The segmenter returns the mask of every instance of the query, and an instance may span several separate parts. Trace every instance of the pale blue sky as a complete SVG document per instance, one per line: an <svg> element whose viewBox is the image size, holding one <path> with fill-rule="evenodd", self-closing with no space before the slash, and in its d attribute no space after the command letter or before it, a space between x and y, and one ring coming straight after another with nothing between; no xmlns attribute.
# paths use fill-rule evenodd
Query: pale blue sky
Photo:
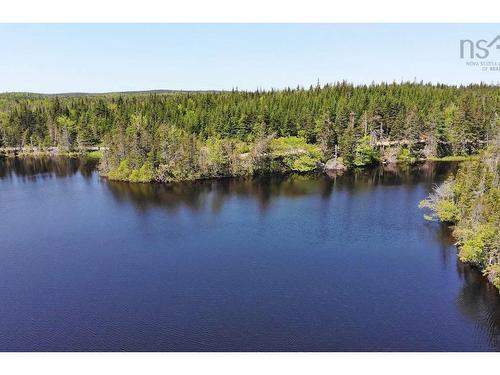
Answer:
<svg viewBox="0 0 500 375"><path fill-rule="evenodd" d="M467 67L459 57L459 39L491 39L500 33L500 25L448 24L377 24L297 24L75 24L0 24L0 91L24 91L48 93L71 92L96 92L159 89L183 89L190 90L239 88L248 90L291 87L330 82L345 80L357 83L410 80L456 84L475 82L495 83L500 81L500 72L482 72L480 68ZM500 61L500 52L495 50L491 60Z"/></svg>

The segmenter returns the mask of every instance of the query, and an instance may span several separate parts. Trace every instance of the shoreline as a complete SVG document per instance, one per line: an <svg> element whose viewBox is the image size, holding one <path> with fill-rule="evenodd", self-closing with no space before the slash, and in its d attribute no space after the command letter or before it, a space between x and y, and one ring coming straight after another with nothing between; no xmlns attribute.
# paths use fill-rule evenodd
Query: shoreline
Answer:
<svg viewBox="0 0 500 375"><path fill-rule="evenodd" d="M0 155L11 157L24 156L32 157L43 156L59 156L78 155L84 153L101 152L108 149L108 147L102 146L89 146L66 149L66 150L60 148L56 146L45 147L47 148L29 147L0 147ZM480 154L472 154L474 155L460 156L453 156L453 155L441 157L433 157L415 159L415 162L430 161L469 161L478 160ZM399 160L390 163L383 161L377 164L401 164L409 162Z"/></svg>
<svg viewBox="0 0 500 375"><path fill-rule="evenodd" d="M411 166L428 162L461 162L477 160L479 155L470 155L466 156L450 156L440 157L418 158L411 161L397 160L389 162L384 160L376 163L348 168L342 164L330 169L327 167L327 163L317 161L317 168L308 171L282 170L276 170L260 175L286 175L292 173L297 173L302 175L313 174L325 174L332 178L338 177L345 173L352 172L358 170L366 170L377 167L406 166ZM55 147L51 147L40 149L29 147L14 147L0 148L0 157L15 158L47 158L58 157L79 158L84 157L96 160L101 160L103 151L108 147L100 146L87 146L65 150ZM260 174L250 174L246 175L232 175L210 176L192 179L183 179L176 181L169 181L172 183L214 180L218 180L239 177L247 177L256 176ZM155 180L147 181L135 181L128 179L121 179L111 178L106 174L99 173L99 176L110 181L132 183L166 183L164 182Z"/></svg>

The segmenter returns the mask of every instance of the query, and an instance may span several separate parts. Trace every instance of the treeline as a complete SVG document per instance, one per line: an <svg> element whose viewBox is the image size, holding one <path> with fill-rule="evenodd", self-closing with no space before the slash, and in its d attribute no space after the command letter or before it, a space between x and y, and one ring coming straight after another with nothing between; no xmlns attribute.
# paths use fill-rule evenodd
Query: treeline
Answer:
<svg viewBox="0 0 500 375"><path fill-rule="evenodd" d="M495 142L482 152L479 160L462 164L455 178L451 178L441 185L435 188L433 193L425 200L421 202L419 206L431 209L431 215L426 215L427 219L432 220L436 219L454 225L454 235L458 239L459 249L459 256L462 261L470 263L480 268L495 286L500 289L500 163L500 137L496 137Z"/></svg>
<svg viewBox="0 0 500 375"><path fill-rule="evenodd" d="M109 147L102 161L102 172L113 178L142 181L149 180L166 181L241 174L251 174L274 170L310 170L336 156L348 167L375 163L382 158L388 160L475 154L490 140L499 124L500 88L490 85L452 86L409 83L356 86L346 83L331 85L275 91L149 94L118 94L73 97L12 94L0 95L0 147L31 147L40 149L51 146L68 149L98 145Z"/></svg>

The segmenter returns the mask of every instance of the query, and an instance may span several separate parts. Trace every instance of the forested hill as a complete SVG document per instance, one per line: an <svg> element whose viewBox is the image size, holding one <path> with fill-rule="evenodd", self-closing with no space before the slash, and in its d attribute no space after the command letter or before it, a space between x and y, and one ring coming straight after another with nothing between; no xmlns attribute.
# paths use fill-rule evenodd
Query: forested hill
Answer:
<svg viewBox="0 0 500 375"><path fill-rule="evenodd" d="M7 96L21 98L27 98L60 97L67 97L90 96L117 96L136 95L159 94L189 93L212 93L223 92L223 90L179 90L157 89L152 89L150 90L124 91L106 92L75 92L53 93L22 92L8 92L0 93L0 97L3 96Z"/></svg>
<svg viewBox="0 0 500 375"><path fill-rule="evenodd" d="M161 181L254 173L277 169L308 170L332 157L336 151L346 166L371 164L381 158L406 158L474 154L489 142L500 123L500 87L490 85L452 86L409 83L356 86L346 83L318 87L250 92L187 92L60 96L9 94L0 95L0 147L35 147L39 149L51 146L68 149L84 146L103 145L109 148L102 162L103 173L119 179ZM394 146L380 150L380 145Z"/></svg>

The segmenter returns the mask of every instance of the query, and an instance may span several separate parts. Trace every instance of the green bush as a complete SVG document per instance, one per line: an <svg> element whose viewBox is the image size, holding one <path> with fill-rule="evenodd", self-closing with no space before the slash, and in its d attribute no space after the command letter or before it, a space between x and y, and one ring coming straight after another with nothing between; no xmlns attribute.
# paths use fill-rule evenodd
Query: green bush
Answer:
<svg viewBox="0 0 500 375"><path fill-rule="evenodd" d="M483 226L472 233L463 243L460 249L459 256L462 261L472 263L482 267L487 266L487 258L490 248L494 243L495 231L492 227Z"/></svg>
<svg viewBox="0 0 500 375"><path fill-rule="evenodd" d="M318 145L308 144L304 138L291 136L292 137L284 137L276 138L271 141L271 150L274 155L283 155L293 153L298 153L302 152L310 154L311 157L315 157L319 158L320 152Z"/></svg>
<svg viewBox="0 0 500 375"><path fill-rule="evenodd" d="M402 147L397 156L398 161L405 163L414 163L416 159L412 154L410 150L409 149L404 147L403 149Z"/></svg>
<svg viewBox="0 0 500 375"><path fill-rule="evenodd" d="M442 200L437 203L437 208L436 206L437 214L437 215L440 221L444 222L449 223L455 222L459 214L459 210L455 203L449 200Z"/></svg>
<svg viewBox="0 0 500 375"><path fill-rule="evenodd" d="M500 264L496 263L498 264L493 264L487 268L487 274L491 275L490 276L490 278L495 286L499 289L500 289Z"/></svg>
<svg viewBox="0 0 500 375"><path fill-rule="evenodd" d="M146 182L150 182L154 180L154 171L152 163L148 162L147 162L143 164L143 166L138 170L136 169L132 170L132 171L128 179L129 181L134 182L140 182L144 183Z"/></svg>
<svg viewBox="0 0 500 375"><path fill-rule="evenodd" d="M378 163L380 156L377 150L373 149L369 141L369 136L364 136L359 142L355 149L355 154L354 158L353 163L355 167L360 167L374 165Z"/></svg>
<svg viewBox="0 0 500 375"><path fill-rule="evenodd" d="M108 173L107 177L112 180L119 180L123 181L128 180L128 179L130 175L131 171L128 164L128 161L129 160L125 159L121 161L119 165L116 169L112 170Z"/></svg>
<svg viewBox="0 0 500 375"><path fill-rule="evenodd" d="M251 149L249 144L245 142L238 142L236 148L237 152L240 154L245 154L249 153Z"/></svg>
<svg viewBox="0 0 500 375"><path fill-rule="evenodd" d="M293 161L292 168L290 168L294 171L303 172L307 172L312 171L316 169L316 159L313 158L308 155L303 155Z"/></svg>

